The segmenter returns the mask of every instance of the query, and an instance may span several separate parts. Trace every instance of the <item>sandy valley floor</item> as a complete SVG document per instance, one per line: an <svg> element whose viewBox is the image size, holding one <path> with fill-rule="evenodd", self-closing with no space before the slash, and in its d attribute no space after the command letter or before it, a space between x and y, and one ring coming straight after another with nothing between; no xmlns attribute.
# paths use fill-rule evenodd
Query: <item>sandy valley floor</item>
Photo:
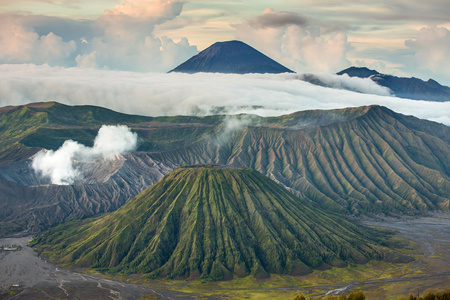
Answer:
<svg viewBox="0 0 450 300"><path fill-rule="evenodd" d="M162 299L193 299L195 295L154 288L147 285L132 284L110 280L67 270L45 261L38 257L36 252L27 246L30 237L17 237L15 238L0 238L0 245L7 244L17 244L22 246L21 251L6 251L0 252L0 290L6 290L13 285L20 285L16 295L9 299L53 298L68 299L138 299L145 295L149 298L151 295L158 296ZM442 214L431 217L416 218L410 217L398 219L390 218L363 221L366 225L382 227L398 231L400 236L415 242L414 251L418 258L412 265L413 270L420 270L415 274L404 274L396 278L385 279L381 278L367 281L353 282L340 286L329 286L328 291L358 289L364 290L370 299L381 299L393 294L404 295L410 292L418 293L431 289L441 290L450 287L450 214ZM218 295L210 298L223 298Z"/></svg>

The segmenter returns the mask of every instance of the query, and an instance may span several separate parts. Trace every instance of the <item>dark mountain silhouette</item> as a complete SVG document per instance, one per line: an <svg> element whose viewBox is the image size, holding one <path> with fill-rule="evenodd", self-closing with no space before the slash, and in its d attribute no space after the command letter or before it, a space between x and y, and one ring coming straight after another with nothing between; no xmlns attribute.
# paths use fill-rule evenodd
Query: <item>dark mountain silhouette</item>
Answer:
<svg viewBox="0 0 450 300"><path fill-rule="evenodd" d="M438 101L439 102L450 101L450 88L442 85L432 79L425 81L412 77L413 78L398 77L390 75L382 74L374 70L371 70L367 68L351 67L337 73L337 75L341 75L346 74L351 77L369 78L380 85L389 88L397 97L418 100Z"/></svg>
<svg viewBox="0 0 450 300"><path fill-rule="evenodd" d="M374 75L379 75L380 73L375 70L373 70L363 67L350 67L350 68L343 70L337 73L337 75L341 75L346 74L351 77L367 78Z"/></svg>
<svg viewBox="0 0 450 300"><path fill-rule="evenodd" d="M307 200L298 198L267 177L251 169L201 165L180 168L170 173L157 183L143 192L112 214L99 218L70 222L54 228L35 241L44 254L56 262L83 267L91 267L101 271L126 274L140 273L155 277L182 278L201 278L213 280L232 279L234 275L241 277L252 275L258 278L264 278L271 274L285 274L298 275L309 273L314 269L332 266L343 266L347 263L364 263L372 259L383 259L386 253L393 254L390 250L379 245L380 232L359 226L310 204Z"/></svg>
<svg viewBox="0 0 450 300"><path fill-rule="evenodd" d="M293 72L260 52L252 47L240 41L229 41L225 42L217 42L169 72L194 73L202 72L223 73L234 73L238 74L255 73L280 73Z"/></svg>

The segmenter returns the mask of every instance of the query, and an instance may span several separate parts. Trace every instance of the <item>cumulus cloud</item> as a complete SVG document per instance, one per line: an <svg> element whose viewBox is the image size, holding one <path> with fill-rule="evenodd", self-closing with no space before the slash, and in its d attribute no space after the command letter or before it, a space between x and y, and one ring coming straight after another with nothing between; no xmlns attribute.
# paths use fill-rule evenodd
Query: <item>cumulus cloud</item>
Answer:
<svg viewBox="0 0 450 300"><path fill-rule="evenodd" d="M128 17L136 19L151 19L153 23L161 23L167 19L171 19L177 16L181 13L185 1L175 0L124 0L113 9L105 11L105 16L113 16Z"/></svg>
<svg viewBox="0 0 450 300"><path fill-rule="evenodd" d="M51 32L45 35L40 36L31 28L26 26L23 21L25 17L13 15L2 15L2 30L0 30L0 43L3 47L0 47L0 62L7 63L26 63L30 62L39 64L46 63L53 65L58 65L63 63L70 58L77 48L74 41L65 42L62 38L56 35Z"/></svg>
<svg viewBox="0 0 450 300"><path fill-rule="evenodd" d="M347 52L351 49L346 36L343 32L333 32L326 36L321 36L321 27L330 32L335 30L330 30L331 26L323 26L316 21L309 19L298 14L287 12L277 12L272 9L266 9L262 15L235 26L237 38L251 45L287 67L298 72L334 72L343 69L351 64L346 57Z"/></svg>
<svg viewBox="0 0 450 300"><path fill-rule="evenodd" d="M0 33L0 63L24 63L45 64L68 67L75 66L86 68L115 69L120 70L166 72L185 60L198 53L197 47L191 45L185 37L175 41L169 37L163 36L154 36L154 27L174 19L181 13L185 1L161 0L125 0L114 8L106 11L104 15L93 21L79 20L71 20L60 18L40 16L0 15L2 22L2 29Z"/></svg>
<svg viewBox="0 0 450 300"><path fill-rule="evenodd" d="M126 125L112 126L105 125L100 128L95 140L93 147L87 147L74 141L70 140L65 141L63 145L56 151L48 150L41 151L35 155L32 162L32 166L36 173L49 178L53 184L72 184L77 180L81 179L81 172L74 167L74 161L90 161L100 159L108 160L112 158L116 155L136 149L137 143L137 134L132 132Z"/></svg>
<svg viewBox="0 0 450 300"><path fill-rule="evenodd" d="M275 116L310 109L330 109L379 104L398 112L422 118L444 122L450 118L450 102L441 103L437 102L417 101L392 97L357 93L345 90L332 89L314 85L299 79L297 74L250 74L244 75L226 74L140 73L85 69L27 65L0 65L0 106L25 104L31 102L56 101L70 105L97 105L126 113L154 116L167 115L203 115L216 113L229 114L249 113L264 116ZM362 91L368 89L367 82L348 78L349 84Z"/></svg>
<svg viewBox="0 0 450 300"><path fill-rule="evenodd" d="M420 30L416 39L406 40L405 45L414 51L415 67L432 73L445 78L450 82L450 77L447 69L441 66L450 66L450 30L444 27L425 27Z"/></svg>
<svg viewBox="0 0 450 300"><path fill-rule="evenodd" d="M177 42L166 36L158 37L153 34L155 25L161 24L176 18L182 10L185 1L161 0L148 0L144 1L126 0L113 9L105 11L105 15L96 20L96 25L103 30L103 35L86 40L85 51L76 57L77 65L84 68L101 68L137 71L151 71L166 72L185 60L198 53L197 48L189 44L188 40L184 38Z"/></svg>

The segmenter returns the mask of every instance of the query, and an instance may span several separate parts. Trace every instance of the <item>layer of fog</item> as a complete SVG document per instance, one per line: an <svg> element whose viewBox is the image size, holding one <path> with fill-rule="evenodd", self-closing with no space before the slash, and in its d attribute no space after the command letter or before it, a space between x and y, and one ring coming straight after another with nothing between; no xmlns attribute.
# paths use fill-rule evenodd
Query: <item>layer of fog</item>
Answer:
<svg viewBox="0 0 450 300"><path fill-rule="evenodd" d="M350 85L356 92L319 86L300 80L302 75L294 74L280 74L276 75L260 74L237 75L231 74L219 74L141 73L95 70L28 65L0 65L0 106L25 104L31 102L54 101L71 105L80 105L89 104L103 106L120 112L152 116L169 115L204 115L218 113L228 114L247 113L263 116L275 116L302 110L317 109L330 109L377 104L385 106L397 112L439 122L450 125L450 102L443 103L411 100L385 96L387 92L369 80L363 81L346 77L318 74L314 75L326 81L335 81L337 86Z"/></svg>
<svg viewBox="0 0 450 300"><path fill-rule="evenodd" d="M50 179L53 184L72 184L77 180L82 180L82 174L74 165L74 161L92 161L101 159L106 160L113 159L116 155L135 150L137 145L137 134L132 132L127 126L123 125L116 126L104 125L99 130L94 142L93 147L88 147L72 140L66 140L62 146L57 151L47 150L42 150L35 155L32 161L32 166L35 172Z"/></svg>
<svg viewBox="0 0 450 300"><path fill-rule="evenodd" d="M369 78L365 78L351 77L346 74L341 75L337 75L324 73L318 73L314 74L308 73L303 74L299 74L298 78L304 81L317 85L330 88L346 90L361 93L378 95L385 96L393 96L392 92L389 88L378 85L374 81Z"/></svg>

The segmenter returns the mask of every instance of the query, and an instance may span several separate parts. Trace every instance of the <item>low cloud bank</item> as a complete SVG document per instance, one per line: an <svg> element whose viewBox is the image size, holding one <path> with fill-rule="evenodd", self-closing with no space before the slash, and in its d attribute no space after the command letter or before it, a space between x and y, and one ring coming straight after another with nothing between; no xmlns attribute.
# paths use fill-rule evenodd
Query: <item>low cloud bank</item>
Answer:
<svg viewBox="0 0 450 300"><path fill-rule="evenodd" d="M397 112L450 125L450 102L433 102L402 99L383 95L384 91L379 89L376 84L351 78L337 78L360 92L321 87L298 79L299 74L249 74L245 75L221 74L141 73L83 69L28 65L0 65L0 106L17 105L35 102L55 101L70 105L97 105L125 113L153 116L170 115L204 115L217 113L224 114L248 113L263 116L276 116L302 110L317 109L333 109L378 104L389 108ZM325 78L324 74L315 74L320 78ZM328 75L336 81L337 76Z"/></svg>
<svg viewBox="0 0 450 300"><path fill-rule="evenodd" d="M93 147L87 147L72 140L67 140L57 151L42 151L36 154L32 162L32 166L35 172L50 179L53 184L72 184L77 180L81 180L82 176L79 170L74 167L74 161L91 161L99 159L112 159L115 155L131 151L137 148L137 134L132 132L128 127L124 125L115 126L103 125L99 130L94 142Z"/></svg>
<svg viewBox="0 0 450 300"><path fill-rule="evenodd" d="M324 73L318 73L314 74L310 73L303 74L299 74L298 77L301 80L317 85L330 88L338 89L347 90L360 93L377 95L384 96L392 96L393 94L389 88L378 85L374 81L369 78L365 78L351 77L346 74L341 75L337 75Z"/></svg>

